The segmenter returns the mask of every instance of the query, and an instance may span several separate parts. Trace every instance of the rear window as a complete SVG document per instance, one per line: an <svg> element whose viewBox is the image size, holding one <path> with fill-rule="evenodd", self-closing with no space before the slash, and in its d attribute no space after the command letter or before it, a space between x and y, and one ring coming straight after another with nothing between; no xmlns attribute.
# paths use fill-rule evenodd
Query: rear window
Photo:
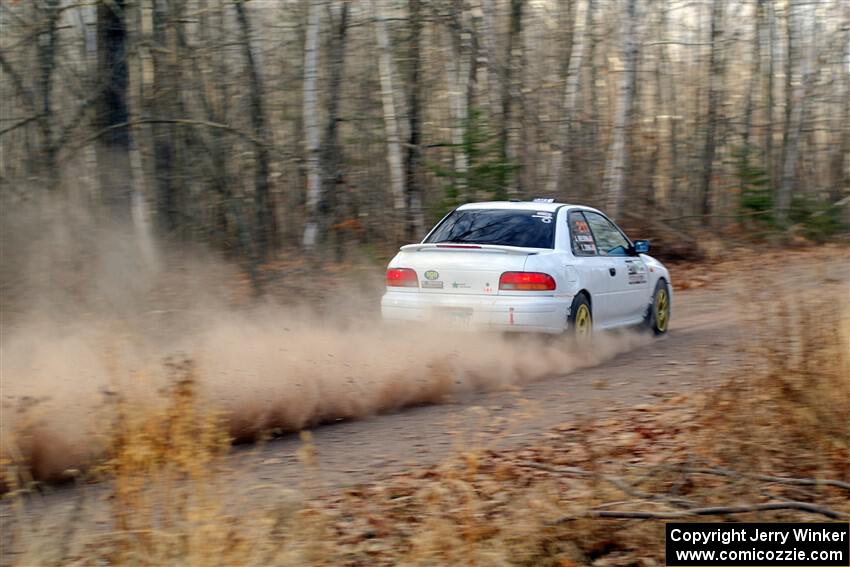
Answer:
<svg viewBox="0 0 850 567"><path fill-rule="evenodd" d="M453 242L458 243L483 244L538 248L554 248L555 225L553 212L528 210L482 209L468 209L453 211L426 239L425 243Z"/></svg>

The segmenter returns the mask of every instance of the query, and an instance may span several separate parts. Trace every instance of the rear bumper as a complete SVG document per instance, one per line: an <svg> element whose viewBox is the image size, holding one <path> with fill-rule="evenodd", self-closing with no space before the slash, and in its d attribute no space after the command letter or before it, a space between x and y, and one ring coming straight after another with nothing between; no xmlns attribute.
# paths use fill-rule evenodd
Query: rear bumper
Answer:
<svg viewBox="0 0 850 567"><path fill-rule="evenodd" d="M453 309L471 311L471 315L463 320L463 326L510 332L546 333L553 334L561 333L565 330L568 310L571 304L571 298L555 297L493 296L420 293L390 290L384 294L381 305L383 320L388 321L413 322L432 322L439 323L445 320L445 312Z"/></svg>

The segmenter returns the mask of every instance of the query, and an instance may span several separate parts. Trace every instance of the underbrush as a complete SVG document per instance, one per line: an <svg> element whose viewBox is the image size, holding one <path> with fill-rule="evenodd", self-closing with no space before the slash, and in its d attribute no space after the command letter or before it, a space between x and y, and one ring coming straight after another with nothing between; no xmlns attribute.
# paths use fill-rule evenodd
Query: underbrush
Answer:
<svg viewBox="0 0 850 567"><path fill-rule="evenodd" d="M27 531L29 507L38 507L38 490L15 472L16 461L6 453L7 510L13 519L3 546L6 565L510 565L573 566L663 565L664 519L692 517L774 521L850 518L850 324L846 293L838 293L761 299L745 315L754 340L744 346L747 362L719 388L670 398L656 405L636 407L611 418L561 425L522 449L494 451L481 442L461 444L455 456L444 462L341 491L301 490L309 487L273 486L258 506L239 505L221 479L229 446L224 416L200 401L192 361L173 363L171 387L162 392L161 403L141 407L117 396L107 434L108 459L92 473L102 480L100 504L78 500L60 530L39 535ZM318 467L309 434L299 454L304 467ZM85 518L88 505L104 507L105 526ZM712 372L705 364L695 372Z"/></svg>

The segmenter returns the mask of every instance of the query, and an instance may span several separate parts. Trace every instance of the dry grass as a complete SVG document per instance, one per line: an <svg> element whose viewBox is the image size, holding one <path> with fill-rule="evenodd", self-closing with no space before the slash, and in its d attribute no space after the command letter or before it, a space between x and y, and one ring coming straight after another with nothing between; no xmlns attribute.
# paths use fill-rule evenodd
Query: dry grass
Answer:
<svg viewBox="0 0 850 567"><path fill-rule="evenodd" d="M6 498L19 509L4 548L19 550L3 559L15 565L478 565L605 566L663 564L663 523L599 517L602 513L683 513L695 507L795 501L812 504L837 514L850 514L848 491L838 486L784 482L759 476L850 481L850 326L846 293L765 299L753 308L750 323L760 334L750 347L749 367L739 369L722 388L669 399L656 406L637 407L613 418L559 426L536 443L517 450L493 452L480 443L460 450L446 462L343 491L311 494L282 490L249 511L229 509L217 475L229 446L223 415L198 400L195 371L190 361L172 364L172 386L162 393L163 404L140 407L118 397L114 402L107 461L97 471L108 480L109 526L98 530L72 518L65 531L36 546L26 532L23 505L29 497L12 454L5 453L6 482L13 490ZM819 515L792 509L737 515L750 520L816 519ZM312 441L307 434L300 456L305 467L314 466Z"/></svg>

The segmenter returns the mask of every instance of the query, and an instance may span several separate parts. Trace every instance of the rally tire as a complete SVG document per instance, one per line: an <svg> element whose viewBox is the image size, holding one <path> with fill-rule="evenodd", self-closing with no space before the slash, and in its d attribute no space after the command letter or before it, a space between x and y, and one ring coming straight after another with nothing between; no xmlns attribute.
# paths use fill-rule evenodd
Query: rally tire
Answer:
<svg viewBox="0 0 850 567"><path fill-rule="evenodd" d="M574 297L571 307L568 322L568 331L571 337L579 344L589 342L592 336L593 328L592 312L589 300L583 292Z"/></svg>
<svg viewBox="0 0 850 567"><path fill-rule="evenodd" d="M656 335L662 335L668 331L671 312L669 287L667 283L664 279L660 279L656 284L645 320L646 327Z"/></svg>

